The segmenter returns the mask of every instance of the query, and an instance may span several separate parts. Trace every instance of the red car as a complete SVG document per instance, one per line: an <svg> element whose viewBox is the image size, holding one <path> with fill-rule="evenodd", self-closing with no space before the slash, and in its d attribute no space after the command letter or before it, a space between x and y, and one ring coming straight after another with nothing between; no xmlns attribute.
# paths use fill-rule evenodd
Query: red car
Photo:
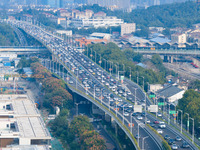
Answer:
<svg viewBox="0 0 200 150"><path fill-rule="evenodd" d="M155 124L159 124L159 121L155 120L154 123Z"/></svg>

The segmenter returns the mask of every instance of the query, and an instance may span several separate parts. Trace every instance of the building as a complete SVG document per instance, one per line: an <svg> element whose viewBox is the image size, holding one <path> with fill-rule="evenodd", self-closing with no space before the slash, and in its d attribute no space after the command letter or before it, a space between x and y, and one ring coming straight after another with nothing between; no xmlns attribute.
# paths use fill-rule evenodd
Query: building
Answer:
<svg viewBox="0 0 200 150"><path fill-rule="evenodd" d="M149 90L154 93L159 90L164 88L163 87L161 84L150 84L149 86Z"/></svg>
<svg viewBox="0 0 200 150"><path fill-rule="evenodd" d="M132 33L136 31L136 24L134 23L123 23L125 24L121 24L121 36L125 35L123 34L128 34Z"/></svg>
<svg viewBox="0 0 200 150"><path fill-rule="evenodd" d="M181 44L186 43L186 38L187 40L186 35L187 34L176 33L174 34L172 34L171 37L171 41L172 43L176 43Z"/></svg>
<svg viewBox="0 0 200 150"><path fill-rule="evenodd" d="M79 39L75 39L76 43L79 47L83 47L88 45L88 44L103 43L103 44L108 43L108 40L106 39L90 38L81 38Z"/></svg>
<svg viewBox="0 0 200 150"><path fill-rule="evenodd" d="M0 140L1 150L3 147L3 149L7 147L15 147L15 149L20 149L24 147L24 149L29 149L32 147L34 150L34 146L42 147L46 145L48 150L48 148L50 144L51 137L48 131L45 126L44 122L37 109L34 102L29 99L27 95L23 94L18 95L18 94L11 95L5 94L7 95L1 95L0 104Z"/></svg>
<svg viewBox="0 0 200 150"><path fill-rule="evenodd" d="M60 34L63 34L67 36L72 36L72 30L57 30L56 32Z"/></svg>
<svg viewBox="0 0 200 150"><path fill-rule="evenodd" d="M130 7L130 0L125 0L127 1L121 0L88 0L87 3L88 4L90 5L97 4L104 7L116 6L120 9L126 9Z"/></svg>
<svg viewBox="0 0 200 150"><path fill-rule="evenodd" d="M103 33L95 33L97 32L90 34L90 38L99 39L103 39L110 40L111 36L111 34Z"/></svg>
<svg viewBox="0 0 200 150"><path fill-rule="evenodd" d="M72 22L73 27L92 27L96 28L101 27L116 26L119 26L125 22L121 19L119 19L116 17L108 16L110 17L106 16L108 17L94 17L90 18L76 19L78 18L72 19L71 24Z"/></svg>
<svg viewBox="0 0 200 150"><path fill-rule="evenodd" d="M56 8L60 8L61 5L60 0L48 0L48 5L51 7Z"/></svg>
<svg viewBox="0 0 200 150"><path fill-rule="evenodd" d="M182 98L184 93L185 93L185 90L184 90L172 85L170 85L162 89L157 91L156 93L158 97L162 97L168 100L168 102L169 102L171 103L176 101Z"/></svg>

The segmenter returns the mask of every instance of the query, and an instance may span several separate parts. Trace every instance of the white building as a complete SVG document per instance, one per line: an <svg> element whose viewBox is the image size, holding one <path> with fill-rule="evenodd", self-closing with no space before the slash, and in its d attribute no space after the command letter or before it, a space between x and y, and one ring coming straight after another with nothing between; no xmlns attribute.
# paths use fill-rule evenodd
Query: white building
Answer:
<svg viewBox="0 0 200 150"><path fill-rule="evenodd" d="M102 27L115 26L119 26L125 22L121 19L116 18L118 17L106 16L108 17L98 17L88 18L90 19L86 18L80 19L76 18L72 19L71 23L72 23L74 27L96 27L94 28Z"/></svg>
<svg viewBox="0 0 200 150"><path fill-rule="evenodd" d="M156 93L158 97L163 97L167 99L169 103L175 102L182 98L184 93L185 93L185 90L179 88L175 86L169 85L171 86L168 86L162 89L157 91Z"/></svg>
<svg viewBox="0 0 200 150"><path fill-rule="evenodd" d="M1 51L0 55L0 59L3 58L9 58L9 60L12 60L17 58L17 54L9 53L2 53Z"/></svg>
<svg viewBox="0 0 200 150"><path fill-rule="evenodd" d="M172 43L176 43L181 44L186 43L186 39L187 40L186 34L176 33L174 34L172 34L171 37L171 41Z"/></svg>
<svg viewBox="0 0 200 150"><path fill-rule="evenodd" d="M67 36L72 36L72 30L57 30L56 32L60 34L65 34Z"/></svg>
<svg viewBox="0 0 200 150"><path fill-rule="evenodd" d="M123 34L128 34L132 33L136 31L136 24L134 23L123 23L125 24L121 24L121 36L125 35Z"/></svg>
<svg viewBox="0 0 200 150"><path fill-rule="evenodd" d="M34 102L29 99L27 95L23 95L23 94L18 95L14 94L15 95L1 95L0 98L0 136L1 148L4 148L10 146L11 144L15 146L15 148L23 146L26 146L31 147L36 145L40 146L44 146L44 145L48 146L50 143L51 137L47 129L46 128L42 118L41 117L39 112L35 106Z"/></svg>

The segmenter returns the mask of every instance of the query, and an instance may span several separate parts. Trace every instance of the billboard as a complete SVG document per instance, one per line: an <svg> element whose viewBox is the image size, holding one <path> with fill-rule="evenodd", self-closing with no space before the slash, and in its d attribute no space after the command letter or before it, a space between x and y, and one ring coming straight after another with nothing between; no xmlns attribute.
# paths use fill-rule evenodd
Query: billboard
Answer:
<svg viewBox="0 0 200 150"><path fill-rule="evenodd" d="M149 111L152 112L158 112L158 105L150 105L149 107Z"/></svg>
<svg viewBox="0 0 200 150"><path fill-rule="evenodd" d="M134 105L134 112L138 112L142 113L142 105Z"/></svg>

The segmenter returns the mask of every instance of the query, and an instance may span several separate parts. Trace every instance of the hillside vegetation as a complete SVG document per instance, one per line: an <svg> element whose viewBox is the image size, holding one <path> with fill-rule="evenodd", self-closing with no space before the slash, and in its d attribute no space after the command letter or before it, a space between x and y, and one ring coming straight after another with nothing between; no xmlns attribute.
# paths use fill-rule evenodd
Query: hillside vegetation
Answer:
<svg viewBox="0 0 200 150"><path fill-rule="evenodd" d="M19 45L18 39L17 39L13 29L8 25L3 23L0 23L0 46L15 46Z"/></svg>
<svg viewBox="0 0 200 150"><path fill-rule="evenodd" d="M152 6L146 9L140 9L134 10L130 13L128 13L120 11L111 11L97 5L89 6L84 6L80 8L82 11L86 9L91 9L95 12L101 11L105 12L109 16L116 16L119 18L124 19L125 22L135 22L140 29L141 27L160 26L169 28L176 27L189 27L193 26L191 25L200 22L200 6L195 3L190 1L191 2L179 3L171 4L156 6Z"/></svg>

